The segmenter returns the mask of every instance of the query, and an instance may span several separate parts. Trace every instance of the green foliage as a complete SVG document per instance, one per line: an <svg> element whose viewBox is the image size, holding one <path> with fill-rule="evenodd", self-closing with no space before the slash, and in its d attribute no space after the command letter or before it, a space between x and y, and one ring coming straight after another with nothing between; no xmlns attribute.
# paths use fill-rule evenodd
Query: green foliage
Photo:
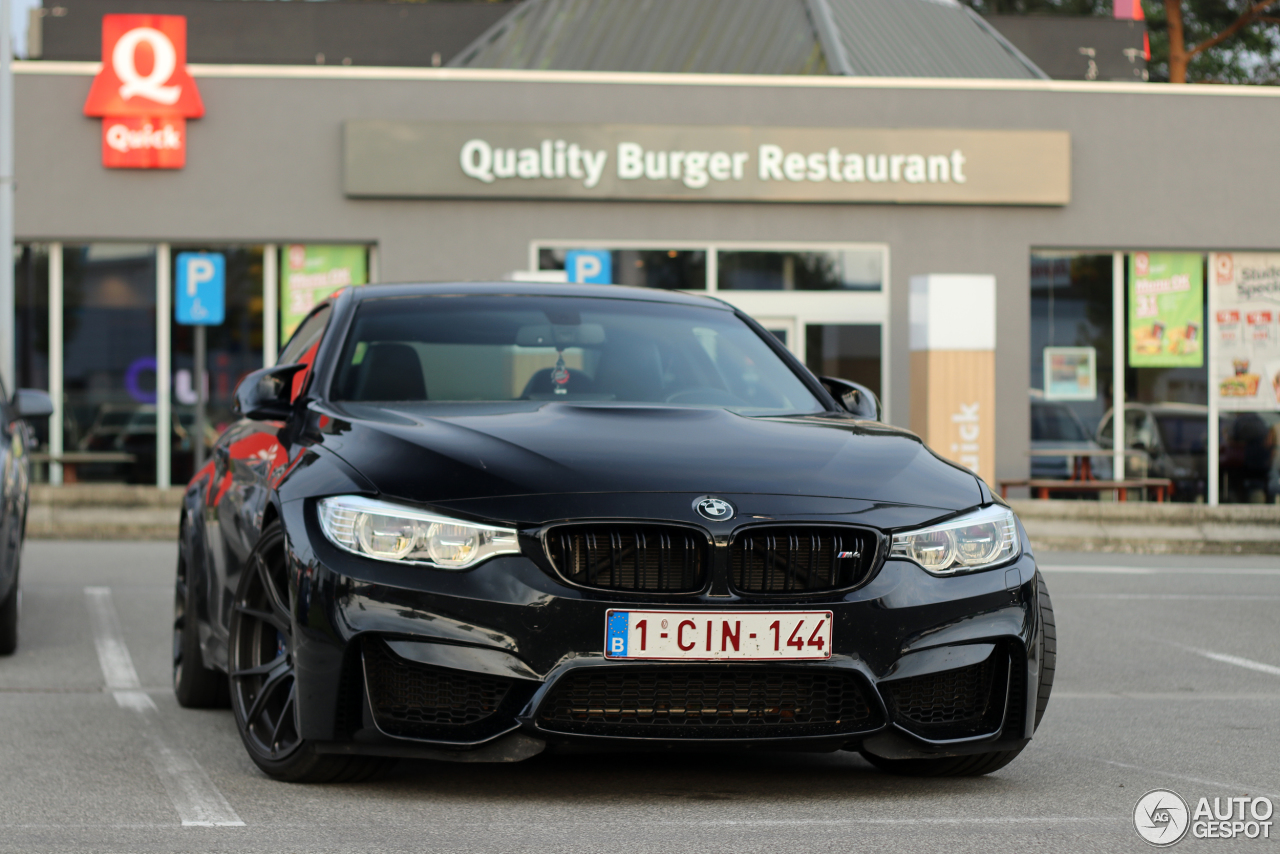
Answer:
<svg viewBox="0 0 1280 854"><path fill-rule="evenodd" d="M1272 17L1252 22L1222 44L1198 54L1188 63L1187 78L1189 83L1280 84L1280 13L1280 3L1268 11ZM1252 5L1248 0L1182 0L1185 44L1188 50L1212 37L1237 20L1241 13ZM1168 35L1164 4L1156 0L1144 0L1143 4L1149 30L1152 54L1149 69L1152 81L1168 81Z"/></svg>
<svg viewBox="0 0 1280 854"><path fill-rule="evenodd" d="M1194 83L1280 84L1280 1L1266 11L1262 19L1254 21L1223 43L1194 56L1188 65L1187 80ZM1252 5L1250 0L1182 0L1185 42L1188 50L1216 35L1236 20L1243 11ZM1111 17L1113 0L962 0L981 14L1025 14ZM1142 0L1148 28L1152 55L1148 66L1151 81L1168 81L1168 32L1163 0Z"/></svg>

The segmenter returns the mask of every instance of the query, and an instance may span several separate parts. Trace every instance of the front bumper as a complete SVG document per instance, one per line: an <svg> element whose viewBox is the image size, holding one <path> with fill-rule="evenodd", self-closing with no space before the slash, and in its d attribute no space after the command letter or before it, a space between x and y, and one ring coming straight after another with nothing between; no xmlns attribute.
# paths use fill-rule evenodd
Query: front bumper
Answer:
<svg viewBox="0 0 1280 854"><path fill-rule="evenodd" d="M335 549L322 537L304 501L285 504L285 529L289 535L300 734L327 751L499 761L533 755L545 743L644 749L671 745L808 750L862 749L890 758L953 755L1020 748L1032 734L1040 663L1036 568L1023 534L1023 555L1001 569L946 578L933 577L910 562L888 559L865 586L842 593L791 597L627 595L572 587L526 556L497 557L468 572L450 572L367 560ZM827 661L790 663L618 662L602 655L606 611L657 605L685 610L830 610L833 616L831 656ZM704 692L713 689L823 696L833 709L832 691L860 710L807 721L779 714L718 721L725 726L662 727L619 716L610 691L640 705L655 692ZM967 698L974 708L939 709L939 696ZM570 687L592 700L575 715Z"/></svg>

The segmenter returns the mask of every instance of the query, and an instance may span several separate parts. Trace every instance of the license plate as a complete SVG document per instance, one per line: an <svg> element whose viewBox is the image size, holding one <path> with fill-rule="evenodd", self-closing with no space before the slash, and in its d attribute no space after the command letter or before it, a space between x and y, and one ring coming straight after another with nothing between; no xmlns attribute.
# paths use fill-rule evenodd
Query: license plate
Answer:
<svg viewBox="0 0 1280 854"><path fill-rule="evenodd" d="M811 660L830 658L832 615L830 611L803 612L715 611L694 612L609 610L606 616L605 657L609 659L705 660Z"/></svg>

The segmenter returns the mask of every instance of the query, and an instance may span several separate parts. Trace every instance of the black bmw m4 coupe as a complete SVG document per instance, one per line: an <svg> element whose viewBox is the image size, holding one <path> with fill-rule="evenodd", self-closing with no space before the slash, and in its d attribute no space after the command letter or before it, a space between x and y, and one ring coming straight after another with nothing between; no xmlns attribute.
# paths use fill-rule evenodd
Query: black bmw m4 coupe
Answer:
<svg viewBox="0 0 1280 854"><path fill-rule="evenodd" d="M1056 664L1053 610L1021 523L979 477L937 456L912 433L882 423L876 396L856 383L814 376L769 333L742 313L715 299L620 286L499 284L375 286L344 290L316 308L287 343L278 365L247 376L235 392L239 416L186 490L181 527L174 630L174 690L185 707L230 705L249 756L269 776L296 781L356 780L405 757L501 762L562 748L853 751L888 772L923 775L975 775L1000 769L1026 747L1046 708Z"/></svg>

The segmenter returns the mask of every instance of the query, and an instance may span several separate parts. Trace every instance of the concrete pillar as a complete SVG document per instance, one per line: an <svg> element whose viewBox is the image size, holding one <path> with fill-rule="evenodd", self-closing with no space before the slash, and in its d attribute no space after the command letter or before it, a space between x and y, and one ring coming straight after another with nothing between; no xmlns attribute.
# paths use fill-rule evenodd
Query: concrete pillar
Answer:
<svg viewBox="0 0 1280 854"><path fill-rule="evenodd" d="M911 428L938 454L971 469L994 487L995 463L995 277L988 275L929 275L910 278Z"/></svg>

